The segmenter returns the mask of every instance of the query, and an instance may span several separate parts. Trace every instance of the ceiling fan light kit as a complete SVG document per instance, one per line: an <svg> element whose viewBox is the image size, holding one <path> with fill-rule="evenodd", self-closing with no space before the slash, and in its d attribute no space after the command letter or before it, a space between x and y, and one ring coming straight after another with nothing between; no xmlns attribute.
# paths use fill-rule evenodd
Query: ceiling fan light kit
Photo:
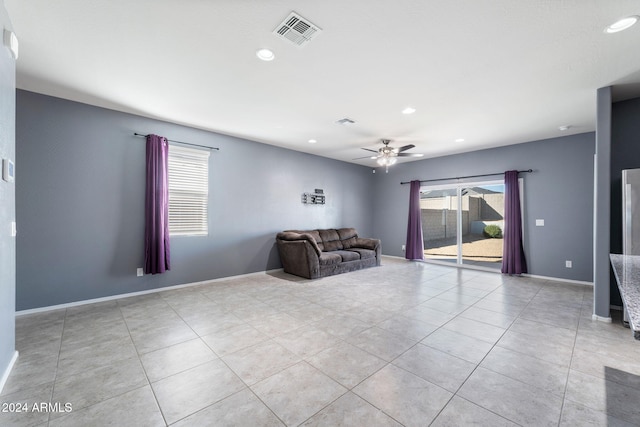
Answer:
<svg viewBox="0 0 640 427"><path fill-rule="evenodd" d="M396 163L398 157L421 157L424 155L420 153L406 153L404 152L415 147L416 145L410 144L400 147L390 147L391 140L387 139L382 139L381 141L384 146L377 150L378 151L367 148L362 148L363 150L372 152L377 154L374 156L369 156L353 159L354 160L368 158L376 160L379 165L385 167L388 174L388 167Z"/></svg>
<svg viewBox="0 0 640 427"><path fill-rule="evenodd" d="M382 166L390 166L396 163L397 162L397 158L393 157L382 157L377 160L377 163Z"/></svg>

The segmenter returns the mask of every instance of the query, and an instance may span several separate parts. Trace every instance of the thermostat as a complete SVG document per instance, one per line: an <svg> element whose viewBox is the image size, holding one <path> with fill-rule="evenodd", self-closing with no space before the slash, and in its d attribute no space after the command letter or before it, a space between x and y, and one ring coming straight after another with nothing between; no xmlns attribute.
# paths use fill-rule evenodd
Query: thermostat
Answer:
<svg viewBox="0 0 640 427"><path fill-rule="evenodd" d="M14 162L9 159L3 159L2 162L2 177L4 181L10 182L14 182L15 172L14 166Z"/></svg>

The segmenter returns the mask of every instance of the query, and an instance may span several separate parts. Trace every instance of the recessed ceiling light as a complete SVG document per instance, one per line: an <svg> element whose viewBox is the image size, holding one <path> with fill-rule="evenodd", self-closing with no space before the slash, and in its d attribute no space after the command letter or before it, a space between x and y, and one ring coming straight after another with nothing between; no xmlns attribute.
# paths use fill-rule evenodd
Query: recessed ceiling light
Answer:
<svg viewBox="0 0 640 427"><path fill-rule="evenodd" d="M309 139L308 142L309 143L313 144L317 143L317 140L313 139Z"/></svg>
<svg viewBox="0 0 640 427"><path fill-rule="evenodd" d="M616 33L627 29L634 25L640 18L640 17L636 15L632 15L621 19L612 24L605 28L605 33Z"/></svg>
<svg viewBox="0 0 640 427"><path fill-rule="evenodd" d="M406 108L402 110L402 114L408 115L409 114L413 114L416 110L415 108L411 107L406 107Z"/></svg>
<svg viewBox="0 0 640 427"><path fill-rule="evenodd" d="M561 131L566 131L568 130L573 126L569 125L563 125L558 127L558 129Z"/></svg>
<svg viewBox="0 0 640 427"><path fill-rule="evenodd" d="M460 143L465 141L465 139L463 138L458 138L453 142Z"/></svg>
<svg viewBox="0 0 640 427"><path fill-rule="evenodd" d="M271 61L275 58L275 54L271 50L264 48L260 49L256 52L256 56L260 59L264 61Z"/></svg>

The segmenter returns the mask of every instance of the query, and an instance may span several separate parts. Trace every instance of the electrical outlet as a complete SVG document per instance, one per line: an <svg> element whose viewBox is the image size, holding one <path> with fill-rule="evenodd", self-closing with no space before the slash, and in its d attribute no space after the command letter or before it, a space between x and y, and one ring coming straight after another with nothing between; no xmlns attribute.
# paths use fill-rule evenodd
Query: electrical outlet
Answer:
<svg viewBox="0 0 640 427"><path fill-rule="evenodd" d="M143 268L137 268L137 276L140 277L144 275L144 271Z"/></svg>
<svg viewBox="0 0 640 427"><path fill-rule="evenodd" d="M406 245L402 245L401 248L401 249L403 252L406 251Z"/></svg>
<svg viewBox="0 0 640 427"><path fill-rule="evenodd" d="M566 260L565 263L566 268L572 268L572 261L570 260Z"/></svg>

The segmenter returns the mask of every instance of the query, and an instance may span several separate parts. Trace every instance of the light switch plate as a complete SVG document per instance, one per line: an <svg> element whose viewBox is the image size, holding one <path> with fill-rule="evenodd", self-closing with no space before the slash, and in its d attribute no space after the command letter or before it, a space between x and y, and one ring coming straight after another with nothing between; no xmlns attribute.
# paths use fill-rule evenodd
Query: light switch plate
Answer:
<svg viewBox="0 0 640 427"><path fill-rule="evenodd" d="M536 219L535 223L537 227L538 226L544 226L544 219Z"/></svg>
<svg viewBox="0 0 640 427"><path fill-rule="evenodd" d="M15 173L14 164L10 159L2 159L2 177L4 181L10 182L14 182Z"/></svg>
<svg viewBox="0 0 640 427"><path fill-rule="evenodd" d="M13 221L11 223L11 237L15 237L17 234L17 230L16 223L17 222Z"/></svg>

